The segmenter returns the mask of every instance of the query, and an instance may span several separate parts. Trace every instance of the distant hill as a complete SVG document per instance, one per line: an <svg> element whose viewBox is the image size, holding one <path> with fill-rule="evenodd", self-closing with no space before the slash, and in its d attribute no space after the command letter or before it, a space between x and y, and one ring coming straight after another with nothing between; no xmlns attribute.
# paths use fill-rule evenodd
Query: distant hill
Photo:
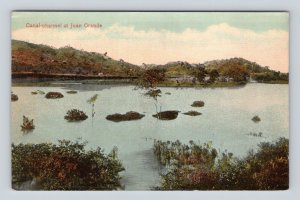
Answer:
<svg viewBox="0 0 300 200"><path fill-rule="evenodd" d="M165 70L166 72L166 76L168 77L177 76L192 75L196 72L197 68L201 66L200 64L191 64L185 61L177 61L175 62L170 62L164 65L159 65L158 67Z"/></svg>
<svg viewBox="0 0 300 200"><path fill-rule="evenodd" d="M167 77L194 76L199 76L199 70L203 77L203 73L208 76L213 72L215 76L219 76L232 78L236 80L241 80L240 76L251 78L259 82L284 81L288 81L288 73L283 73L272 70L266 66L262 66L254 62L252 62L243 58L234 58L208 61L203 63L192 64L185 61L180 61L170 62L164 65L144 64L140 66L131 64L122 60L115 60L109 57L106 53L102 54L94 52L88 52L83 50L79 50L69 46L58 48L51 47L46 45L29 43L24 41L12 40L12 73L18 73L49 74L86 75L108 76L131 77L138 77L142 75L145 70L153 68L162 69Z"/></svg>
<svg viewBox="0 0 300 200"><path fill-rule="evenodd" d="M91 75L98 75L125 76L137 76L141 73L141 69L139 66L128 63L122 60L117 61L106 55L94 52L89 52L82 50L80 50L67 46L57 49L53 47L16 40L12 40L12 72L27 72L51 74L68 74Z"/></svg>
<svg viewBox="0 0 300 200"><path fill-rule="evenodd" d="M272 72L274 70L269 69L269 67L264 67L254 62L249 61L243 58L229 58L231 59L214 60L196 64L191 64L185 61L180 61L170 62L164 65L159 65L155 66L166 70L166 74L169 75L190 75L194 73L196 69L200 67L203 68L208 71L214 70L214 69L222 73L227 68L231 66L236 66L243 67L251 73L253 73Z"/></svg>
<svg viewBox="0 0 300 200"><path fill-rule="evenodd" d="M222 71L225 68L229 66L241 66L246 68L249 72L254 73L268 72L273 71L268 68L270 67L264 67L254 62L252 62L243 58L231 58L229 59L225 59L208 61L202 64L204 65L206 69L210 70L215 69Z"/></svg>
<svg viewBox="0 0 300 200"><path fill-rule="evenodd" d="M243 58L231 58L229 59L225 59L208 61L203 63L193 64L183 61L170 62L164 65L157 65L156 67L161 68L159 69L164 69L167 77L182 76L186 75L191 76L197 76L197 72L199 75L199 69L208 75L213 71L217 71L217 73L220 76L235 78L239 79L237 76L244 74L245 77L249 77L253 80L260 82L284 81L288 81L288 73L282 73L278 71L272 70L267 66L262 66L254 62L252 62Z"/></svg>

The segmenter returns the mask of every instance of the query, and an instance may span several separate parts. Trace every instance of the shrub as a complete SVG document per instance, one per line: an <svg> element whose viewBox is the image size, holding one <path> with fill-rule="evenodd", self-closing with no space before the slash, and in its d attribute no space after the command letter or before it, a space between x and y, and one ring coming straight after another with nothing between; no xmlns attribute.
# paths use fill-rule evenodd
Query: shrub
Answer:
<svg viewBox="0 0 300 200"><path fill-rule="evenodd" d="M147 96L148 96L152 97L156 99L156 98L161 96L161 90L159 89L150 89L149 91L144 94Z"/></svg>
<svg viewBox="0 0 300 200"><path fill-rule="evenodd" d="M121 163L117 158L117 153L115 147L110 154L106 155L103 152L100 148L93 150L85 151L85 143L73 142L63 140L56 144L47 143L35 144L20 144L16 145L12 144L12 184L15 189L18 185L26 181L35 180L33 179L39 180L39 185L42 190L115 190L121 188L119 172L124 170Z"/></svg>
<svg viewBox="0 0 300 200"><path fill-rule="evenodd" d="M68 111L67 112L67 113L64 118L65 119L69 121L69 122L78 121L82 121L87 119L88 117L84 112L77 109L73 109Z"/></svg>
<svg viewBox="0 0 300 200"><path fill-rule="evenodd" d="M72 94L77 94L77 91L71 90L69 91L68 91L65 93Z"/></svg>
<svg viewBox="0 0 300 200"><path fill-rule="evenodd" d="M24 116L23 117L23 124L21 125L22 131L27 132L32 130L36 127L35 126L33 122L33 119L30 120L28 117Z"/></svg>
<svg viewBox="0 0 300 200"><path fill-rule="evenodd" d="M63 98L64 96L59 92L49 92L44 96L48 99L52 99Z"/></svg>
<svg viewBox="0 0 300 200"><path fill-rule="evenodd" d="M11 94L11 101L17 101L18 100L18 96L15 94Z"/></svg>
<svg viewBox="0 0 300 200"><path fill-rule="evenodd" d="M167 172L161 174L161 185L156 189L165 190L281 190L288 189L289 185L289 179L288 175L289 170L288 157L288 139L280 138L274 143L260 143L257 152L249 152L245 158L239 159L234 157L232 153L225 152L219 155L216 150L210 144L196 145L192 140L189 145L181 144L179 141L173 142L154 141L154 152L161 164L166 166Z"/></svg>
<svg viewBox="0 0 300 200"><path fill-rule="evenodd" d="M152 115L152 116L158 119L163 120L173 120L177 118L178 114L181 111L172 110L170 111L165 111L156 113L158 114Z"/></svg>
<svg viewBox="0 0 300 200"><path fill-rule="evenodd" d="M190 106L195 107L203 107L204 106L204 102L202 101L194 101L192 105Z"/></svg>
<svg viewBox="0 0 300 200"><path fill-rule="evenodd" d="M261 121L260 117L256 115L256 117L255 115L252 119L253 122L257 123Z"/></svg>
<svg viewBox="0 0 300 200"><path fill-rule="evenodd" d="M116 122L126 121L137 120L142 118L146 115L144 115L137 112L131 111L125 114L121 114L117 113L112 115L109 115L105 118L108 120Z"/></svg>
<svg viewBox="0 0 300 200"><path fill-rule="evenodd" d="M195 111L189 111L185 113L183 113L184 115L195 116L201 115L202 113Z"/></svg>

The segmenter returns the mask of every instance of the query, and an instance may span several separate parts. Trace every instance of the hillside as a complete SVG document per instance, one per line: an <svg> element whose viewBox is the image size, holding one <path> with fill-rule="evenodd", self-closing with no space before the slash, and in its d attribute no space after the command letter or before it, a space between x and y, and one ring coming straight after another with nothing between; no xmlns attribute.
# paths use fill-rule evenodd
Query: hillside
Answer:
<svg viewBox="0 0 300 200"><path fill-rule="evenodd" d="M199 72L203 76L211 76L211 73L214 73L214 76L221 76L225 77L232 78L236 81L246 80L247 77L260 82L284 81L288 81L288 73L282 73L278 71L272 70L267 66L262 66L254 62L252 62L243 58L229 58L231 59L214 60L202 63L196 64L191 64L187 62L181 61L174 62L170 62L164 65L157 65L156 67L164 70L167 77L185 76L199 76Z"/></svg>
<svg viewBox="0 0 300 200"><path fill-rule="evenodd" d="M175 62L170 62L164 65L158 65L157 67L166 71L166 76L169 77L189 75L194 75L197 69L200 65L196 64L191 64L187 62L181 61L177 61Z"/></svg>
<svg viewBox="0 0 300 200"><path fill-rule="evenodd" d="M197 78L199 82L204 81L205 77L213 77L213 82L218 80L222 81L230 79L235 82L246 81L250 78L259 82L269 82L288 81L288 73L283 73L272 70L266 66L264 67L254 62L241 58L234 58L218 60L214 60L202 63L192 64L185 61L180 61L170 62L164 65L144 64L141 66L131 64L120 59L119 61L110 58L107 53L103 54L81 50L68 46L60 48L56 48L45 45L29 43L24 41L12 40L12 73L26 75L29 73L37 75L43 74L50 75L64 75L93 77L96 78L101 76L110 77L108 76L121 77L140 77L148 69L156 68L162 70L167 78L189 76Z"/></svg>
<svg viewBox="0 0 300 200"><path fill-rule="evenodd" d="M266 72L270 72L273 70L271 70L267 67L260 66L260 65L254 62L249 61L243 58L229 58L231 59L214 60L203 63L206 69L211 70L215 69L219 71L223 71L226 67L231 66L242 66L246 68L249 72L256 73Z"/></svg>
<svg viewBox="0 0 300 200"><path fill-rule="evenodd" d="M141 73L141 69L137 66L126 62L121 59L118 61L111 58L109 56L94 52L89 52L75 49L69 46L67 46L57 49L49 46L30 43L16 40L12 40L12 73L20 72L18 73L27 72L49 74L67 74L90 75L119 76L137 76Z"/></svg>

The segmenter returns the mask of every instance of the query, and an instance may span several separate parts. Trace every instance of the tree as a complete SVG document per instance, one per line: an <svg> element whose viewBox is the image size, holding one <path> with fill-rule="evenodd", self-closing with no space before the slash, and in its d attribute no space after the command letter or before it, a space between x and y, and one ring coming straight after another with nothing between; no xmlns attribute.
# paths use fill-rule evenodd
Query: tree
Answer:
<svg viewBox="0 0 300 200"><path fill-rule="evenodd" d="M228 76L228 77L233 79L233 81L238 82L248 81L247 80L250 75L248 71L245 67L238 64L230 64L229 66L223 67L222 71L223 71L222 75L224 76Z"/></svg>
<svg viewBox="0 0 300 200"><path fill-rule="evenodd" d="M166 77L165 76L165 70L163 69L155 68L152 68L145 70L141 77L141 86L144 87L156 88L157 84L160 82L164 81Z"/></svg>
<svg viewBox="0 0 300 200"><path fill-rule="evenodd" d="M216 82L215 81L219 76L219 72L215 69L211 70L209 73L210 77L210 81L212 82Z"/></svg>
<svg viewBox="0 0 300 200"><path fill-rule="evenodd" d="M206 71L204 67L198 67L196 71L195 75L199 82L203 82L206 76Z"/></svg>
<svg viewBox="0 0 300 200"><path fill-rule="evenodd" d="M165 74L165 69L155 68L151 68L146 70L145 71L142 75L140 81L140 87L149 89L148 92L145 93L145 95L149 96L155 100L155 104L156 114L158 113L158 97L162 96L161 95L161 91L160 89L156 89L158 83L164 81L166 77Z"/></svg>

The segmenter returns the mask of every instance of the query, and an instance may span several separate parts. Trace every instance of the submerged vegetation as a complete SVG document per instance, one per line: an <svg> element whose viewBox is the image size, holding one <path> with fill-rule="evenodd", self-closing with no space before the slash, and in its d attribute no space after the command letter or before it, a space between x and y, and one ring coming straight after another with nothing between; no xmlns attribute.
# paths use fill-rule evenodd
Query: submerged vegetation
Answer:
<svg viewBox="0 0 300 200"><path fill-rule="evenodd" d="M68 120L70 122L82 121L87 119L88 117L84 112L77 109L73 109L66 112L68 113L64 116L64 119Z"/></svg>
<svg viewBox="0 0 300 200"><path fill-rule="evenodd" d="M68 91L65 93L72 94L77 94L77 91L71 90L69 91Z"/></svg>
<svg viewBox="0 0 300 200"><path fill-rule="evenodd" d="M138 120L144 117L145 115L139 113L137 112L131 111L124 114L120 114L118 113L110 115L107 116L106 119L112 121L116 122L127 121Z"/></svg>
<svg viewBox="0 0 300 200"><path fill-rule="evenodd" d="M63 140L56 144L49 143L33 144L20 144L16 145L12 144L12 180L13 188L18 189L21 184L27 181L31 181L36 180L38 187L42 190L116 190L121 189L120 177L119 172L123 171L124 169L117 157L117 148L114 148L110 154L105 155L99 146L96 150L85 150L86 143L72 142Z"/></svg>
<svg viewBox="0 0 300 200"><path fill-rule="evenodd" d="M202 113L195 111L189 111L185 113L183 113L184 115L195 116L202 115Z"/></svg>
<svg viewBox="0 0 300 200"><path fill-rule="evenodd" d="M170 111L166 111L160 112L154 115L151 115L154 117L160 120L173 120L177 118L178 114L181 111L172 110Z"/></svg>
<svg viewBox="0 0 300 200"><path fill-rule="evenodd" d="M12 101L17 101L19 99L17 95L12 93L11 94L11 101L14 102Z"/></svg>
<svg viewBox="0 0 300 200"><path fill-rule="evenodd" d="M253 122L257 123L261 121L260 117L256 115L256 117L255 115L252 119Z"/></svg>
<svg viewBox="0 0 300 200"><path fill-rule="evenodd" d="M258 133L252 132L251 131L248 135L256 137L263 137L263 133L261 132Z"/></svg>
<svg viewBox="0 0 300 200"><path fill-rule="evenodd" d="M163 190L283 190L288 189L289 182L288 145L288 139L280 138L274 143L264 142L259 144L257 152L250 151L247 156L243 158L236 158L233 154L226 151L218 154L217 150L213 148L211 143L197 144L191 140L189 145L183 144L179 141L171 142L154 141L154 152L159 162L166 167L165 171L161 175L161 185L156 189Z"/></svg>
<svg viewBox="0 0 300 200"><path fill-rule="evenodd" d="M31 94L34 95L41 94L39 95L44 95L46 93L40 90L35 90L37 91L32 91Z"/></svg>
<svg viewBox="0 0 300 200"><path fill-rule="evenodd" d="M204 105L204 101L194 101L191 106L194 107L203 107Z"/></svg>
<svg viewBox="0 0 300 200"><path fill-rule="evenodd" d="M63 98L64 97L63 94L62 94L59 92L48 92L45 96L45 98L50 99L54 99Z"/></svg>

